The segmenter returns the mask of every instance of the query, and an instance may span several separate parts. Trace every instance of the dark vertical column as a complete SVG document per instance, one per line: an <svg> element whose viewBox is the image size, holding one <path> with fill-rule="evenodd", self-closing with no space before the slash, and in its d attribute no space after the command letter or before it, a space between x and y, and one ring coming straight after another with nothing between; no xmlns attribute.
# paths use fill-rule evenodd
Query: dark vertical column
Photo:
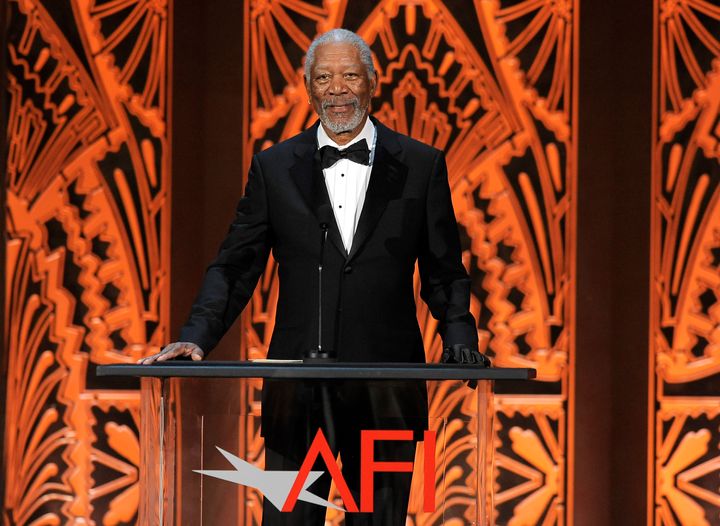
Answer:
<svg viewBox="0 0 720 526"><path fill-rule="evenodd" d="M574 508L573 524L597 526L610 524L610 465L612 414L612 356L613 342L610 328L612 324L612 265L613 251L612 226L613 192L612 163L613 137L612 108L616 95L611 87L614 79L613 62L609 47L612 40L612 25L604 22L610 9L604 2L584 2L580 5L578 150L578 198L576 332Z"/></svg>
<svg viewBox="0 0 720 526"><path fill-rule="evenodd" d="M203 167L203 102L205 78L203 24L204 2L176 2L173 7L173 58L172 83L173 89L172 120L171 205L172 215L171 238L171 293L170 338L177 337L179 328L187 316L195 294L195 289L202 275L203 263L201 250L205 220L204 192L205 178Z"/></svg>
<svg viewBox="0 0 720 526"><path fill-rule="evenodd" d="M205 69L204 62L205 45L204 36L204 2L175 2L173 6L173 45L171 134L172 148L171 175L171 244L170 339L176 339L179 329L187 316L202 275L203 264L201 250L205 220L204 194L205 178L203 167L203 141L202 124ZM185 445L199 441L193 424L198 409L204 404L191 392L179 388L178 433L180 440L178 475L176 491L180 490L180 505L175 507L181 523L200 524L200 507L194 504L199 497L192 492L192 469L196 469L196 459L184 451Z"/></svg>
<svg viewBox="0 0 720 526"><path fill-rule="evenodd" d="M233 217L235 206L243 190L242 151L242 42L243 9L242 2L219 0L211 2L175 2L175 12L173 85L172 230L172 284L171 337L177 336L179 328L185 321L200 284L205 268L215 255ZM236 359L239 355L240 337L236 325L213 352L213 359Z"/></svg>
<svg viewBox="0 0 720 526"><path fill-rule="evenodd" d="M582 2L580 14L578 265L575 439L575 486L574 523L580 525L640 525L646 523L648 359L650 154L651 150L652 54L652 2L625 3L620 0L605 2Z"/></svg>
<svg viewBox="0 0 720 526"><path fill-rule="evenodd" d="M613 421L611 443L611 523L618 526L647 524L647 506L648 346L650 259L650 211L651 189L653 15L653 2L628 2L613 0L609 11L615 13L612 55L615 59L614 75L611 86L615 95L612 132L614 146L613 165L613 226L612 289L613 293L611 327L612 344L609 355L612 360Z"/></svg>
<svg viewBox="0 0 720 526"><path fill-rule="evenodd" d="M245 176L243 172L243 45L243 26L244 4L235 0L220 0L207 3L205 24L206 28L204 107L202 128L204 137L203 152L203 169L205 173L205 207L204 242L202 246L203 257L208 261L214 257L234 215L236 205L243 192ZM240 332L236 323L236 329L226 337L222 347L217 350L229 359L238 359L240 350Z"/></svg>
<svg viewBox="0 0 720 526"><path fill-rule="evenodd" d="M5 280L6 242L5 229L6 219L5 215L6 185L6 170L8 153L7 136L7 121L9 114L7 90L6 62L7 58L7 35L9 24L9 8L6 0L0 0L0 51L0 103L0 182L0 222L3 234L0 244L0 274L3 278L0 290L0 322L3 328L0 340L0 506L0 520L4 514L5 478L4 445L6 417L6 397L8 362L9 353L6 347L5 330L6 323L5 302Z"/></svg>
<svg viewBox="0 0 720 526"><path fill-rule="evenodd" d="M206 267L215 255L232 219L243 188L242 135L243 3L235 0L215 0L211 2L174 2L174 17L172 156L172 233L171 338L177 338L179 328L185 321L197 292ZM198 468L199 430L196 424L200 414L238 415L241 409L239 383L183 381L181 385L181 438L185 453L182 457L181 484L183 503L182 524L200 524L200 506L188 505L199 498L190 488L197 489L197 475L191 471ZM215 448L214 437L223 437L225 446L238 442L237 417L207 418L205 449L208 462L222 463L225 459L212 457ZM235 505L217 492L205 491L203 506L203 524L231 524ZM209 357L213 360L237 360L240 356L240 330L237 322ZM225 482L224 493L234 490Z"/></svg>

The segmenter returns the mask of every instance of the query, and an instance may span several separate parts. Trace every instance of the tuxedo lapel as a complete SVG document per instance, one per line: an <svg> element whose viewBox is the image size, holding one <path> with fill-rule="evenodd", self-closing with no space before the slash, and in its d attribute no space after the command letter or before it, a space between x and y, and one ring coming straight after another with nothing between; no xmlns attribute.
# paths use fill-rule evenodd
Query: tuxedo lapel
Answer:
<svg viewBox="0 0 720 526"><path fill-rule="evenodd" d="M317 124L303 133L295 148L296 163L290 168L290 176L297 187L311 213L320 224L317 215L318 209L323 205L331 206L320 163L316 158L317 150L316 138ZM328 237L343 256L347 257L347 252L341 239L340 232L333 214L332 222L328 232Z"/></svg>
<svg viewBox="0 0 720 526"><path fill-rule="evenodd" d="M372 119L377 131L376 150L367 191L365 199L349 255L348 260L352 259L373 232L389 201L401 197L407 175L408 167L399 160L401 149L395 133L390 130L376 120Z"/></svg>

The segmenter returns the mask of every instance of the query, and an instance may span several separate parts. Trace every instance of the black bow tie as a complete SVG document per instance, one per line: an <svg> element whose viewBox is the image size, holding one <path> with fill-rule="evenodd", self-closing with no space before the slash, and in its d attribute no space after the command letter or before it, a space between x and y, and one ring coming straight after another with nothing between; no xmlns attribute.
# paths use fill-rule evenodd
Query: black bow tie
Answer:
<svg viewBox="0 0 720 526"><path fill-rule="evenodd" d="M328 145L324 146L319 150L322 168L325 169L330 167L338 161L342 159L348 159L359 164L369 165L369 151L366 140L363 139L342 150Z"/></svg>

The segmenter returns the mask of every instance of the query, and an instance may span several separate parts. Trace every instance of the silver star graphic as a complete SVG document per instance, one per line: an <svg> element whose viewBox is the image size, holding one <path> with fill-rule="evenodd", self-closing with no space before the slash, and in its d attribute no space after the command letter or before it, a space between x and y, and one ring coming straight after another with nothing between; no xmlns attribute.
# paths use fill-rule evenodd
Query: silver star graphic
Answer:
<svg viewBox="0 0 720 526"><path fill-rule="evenodd" d="M216 446L220 452L236 470L193 470L194 472L238 484L258 489L277 509L281 510L300 471L264 471L234 455ZM299 495L298 500L334 509L340 511L347 511L342 508L310 492L306 489L322 475L325 471L311 471L308 476Z"/></svg>

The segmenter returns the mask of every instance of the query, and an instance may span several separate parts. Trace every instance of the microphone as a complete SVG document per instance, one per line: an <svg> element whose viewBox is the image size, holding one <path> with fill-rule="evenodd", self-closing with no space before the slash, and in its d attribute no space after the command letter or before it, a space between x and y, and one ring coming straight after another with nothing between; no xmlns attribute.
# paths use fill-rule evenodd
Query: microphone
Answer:
<svg viewBox="0 0 720 526"><path fill-rule="evenodd" d="M321 244L321 251L323 246L329 227L332 222L334 215L332 208L329 204L325 203L320 206L317 211L317 215L320 228L323 233ZM322 264L322 257L321 262Z"/></svg>
<svg viewBox="0 0 720 526"><path fill-rule="evenodd" d="M318 332L317 347L308 351L303 358L303 362L329 362L336 361L332 351L324 350L322 346L322 275L324 259L324 253L325 245L329 228L334 216L332 208L329 204L322 204L317 211L317 216L321 234L320 241L320 256L318 266Z"/></svg>

